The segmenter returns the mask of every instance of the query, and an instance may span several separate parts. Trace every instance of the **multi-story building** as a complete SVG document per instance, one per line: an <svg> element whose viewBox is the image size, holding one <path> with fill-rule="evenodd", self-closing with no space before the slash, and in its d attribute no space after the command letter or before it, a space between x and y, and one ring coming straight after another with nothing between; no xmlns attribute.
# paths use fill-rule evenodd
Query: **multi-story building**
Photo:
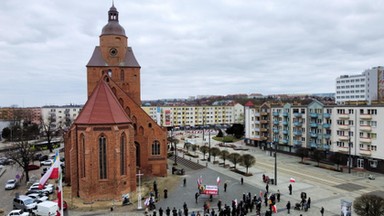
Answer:
<svg viewBox="0 0 384 216"><path fill-rule="evenodd" d="M342 75L336 79L336 91L335 100L337 104L344 104L348 101L367 101L368 104L375 100L382 100L384 97L384 83L383 72L384 68L382 66L378 66L371 69L366 70L362 73L357 75Z"/></svg>
<svg viewBox="0 0 384 216"><path fill-rule="evenodd" d="M24 108L16 107L3 107L1 108L0 109L0 120L8 121L12 123L22 121L27 121L31 123L40 124L41 118L41 108L39 107L28 107Z"/></svg>
<svg viewBox="0 0 384 216"><path fill-rule="evenodd" d="M337 153L341 153L342 157L342 164L346 165L350 163L354 167L375 171L384 172L384 146L380 145L381 141L384 137L384 107L379 105L375 106L327 106L316 100L306 104L273 104L269 111L270 123L269 137L264 140L261 134L263 127L261 123L262 112L259 106L254 106L251 104L246 104L245 109L245 144L257 146L265 144L266 148L273 148L277 143L278 151L294 153L299 148L305 148L311 150L322 150L329 157Z"/></svg>
<svg viewBox="0 0 384 216"><path fill-rule="evenodd" d="M384 106L339 106L333 108L332 117L333 126L332 129L332 142L331 151L351 155L350 162L354 167L362 168L370 170L384 172L384 147L381 142L384 138Z"/></svg>
<svg viewBox="0 0 384 216"><path fill-rule="evenodd" d="M43 106L41 109L41 114L44 124L50 124L53 130L68 128L77 117L82 109L83 105L66 105L64 106Z"/></svg>
<svg viewBox="0 0 384 216"><path fill-rule="evenodd" d="M244 107L240 104L236 104L232 106L163 106L159 107L151 106L144 106L142 107L145 112L160 125L166 127L180 127L191 126L191 127L207 125L227 125L235 123L243 123L244 117Z"/></svg>
<svg viewBox="0 0 384 216"><path fill-rule="evenodd" d="M271 138L270 134L272 126L271 125L271 105L268 103L262 103L264 104L254 106L251 102L245 104L244 111L245 142L248 145L257 146L263 148L267 146L267 144L271 142Z"/></svg>

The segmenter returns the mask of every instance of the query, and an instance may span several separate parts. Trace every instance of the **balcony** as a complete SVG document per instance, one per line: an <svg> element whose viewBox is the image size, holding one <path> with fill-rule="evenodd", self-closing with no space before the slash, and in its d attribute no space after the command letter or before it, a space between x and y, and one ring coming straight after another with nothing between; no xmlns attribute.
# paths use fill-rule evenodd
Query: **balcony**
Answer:
<svg viewBox="0 0 384 216"><path fill-rule="evenodd" d="M287 139L283 139L282 142L282 144L288 144L288 140Z"/></svg>
<svg viewBox="0 0 384 216"><path fill-rule="evenodd" d="M347 147L338 147L338 152L343 153L348 153L349 152L349 148Z"/></svg>
<svg viewBox="0 0 384 216"><path fill-rule="evenodd" d="M274 129L273 132L273 133L278 134L279 132L279 130L278 129Z"/></svg>
<svg viewBox="0 0 384 216"><path fill-rule="evenodd" d="M318 124L316 123L310 123L310 127L315 128L319 127L318 126Z"/></svg>
<svg viewBox="0 0 384 216"><path fill-rule="evenodd" d="M323 128L327 129L330 128L330 124L326 123L324 123L323 126Z"/></svg>
<svg viewBox="0 0 384 216"><path fill-rule="evenodd" d="M264 124L268 123L268 120L262 120L264 119L260 120L260 123Z"/></svg>
<svg viewBox="0 0 384 216"><path fill-rule="evenodd" d="M269 131L268 130L267 128L261 128L260 131L265 132Z"/></svg>
<svg viewBox="0 0 384 216"><path fill-rule="evenodd" d="M349 119L349 114L338 114L338 117L341 119Z"/></svg>
<svg viewBox="0 0 384 216"><path fill-rule="evenodd" d="M310 142L309 144L311 148L316 148L319 146L314 142Z"/></svg>
<svg viewBox="0 0 384 216"><path fill-rule="evenodd" d="M360 117L360 119L367 120L368 120L372 119L372 115L368 114L361 114Z"/></svg>
<svg viewBox="0 0 384 216"><path fill-rule="evenodd" d="M371 141L372 143L371 138L365 137L360 137L360 142L365 143L371 143Z"/></svg>
<svg viewBox="0 0 384 216"><path fill-rule="evenodd" d="M367 131L368 132L372 130L372 129L370 125L360 125L360 130L363 131Z"/></svg>
<svg viewBox="0 0 384 216"><path fill-rule="evenodd" d="M331 114L329 113L323 113L323 117L328 119L329 118L331 117Z"/></svg>
<svg viewBox="0 0 384 216"><path fill-rule="evenodd" d="M287 135L288 134L288 130L283 130L283 134Z"/></svg>
<svg viewBox="0 0 384 216"><path fill-rule="evenodd" d="M266 112L260 112L260 115L265 116L269 114Z"/></svg>
<svg viewBox="0 0 384 216"><path fill-rule="evenodd" d="M273 116L276 117L280 116L279 115L279 112L273 112Z"/></svg>
<svg viewBox="0 0 384 216"><path fill-rule="evenodd" d="M279 121L278 120L274 120L273 123L274 125L278 125L279 123Z"/></svg>
<svg viewBox="0 0 384 216"><path fill-rule="evenodd" d="M311 136L311 138L317 138L317 133L312 132L308 134L310 135L308 136Z"/></svg>
<svg viewBox="0 0 384 216"><path fill-rule="evenodd" d="M331 135L329 134L325 134L324 137L326 139L330 139L331 137Z"/></svg>
<svg viewBox="0 0 384 216"><path fill-rule="evenodd" d="M286 126L287 124L288 126L288 122L287 121L283 121L282 124Z"/></svg>
<svg viewBox="0 0 384 216"><path fill-rule="evenodd" d="M360 154L363 155L367 156L371 156L372 153L371 150L365 149L360 149Z"/></svg>
<svg viewBox="0 0 384 216"><path fill-rule="evenodd" d="M253 130L259 132L260 131L260 127L259 129L258 127Z"/></svg>
<svg viewBox="0 0 384 216"><path fill-rule="evenodd" d="M299 122L297 121L292 124L296 127L301 127L302 126L302 122Z"/></svg>
<svg viewBox="0 0 384 216"><path fill-rule="evenodd" d="M330 148L330 146L326 144L323 144L322 147L324 150L329 150Z"/></svg>
<svg viewBox="0 0 384 216"><path fill-rule="evenodd" d="M349 125L338 125L339 129L342 130L349 130L350 129Z"/></svg>
<svg viewBox="0 0 384 216"><path fill-rule="evenodd" d="M310 117L313 118L318 118L318 114L316 113L310 113Z"/></svg>
<svg viewBox="0 0 384 216"><path fill-rule="evenodd" d="M301 118L302 116L302 114L300 113L294 113L294 117L297 118Z"/></svg>
<svg viewBox="0 0 384 216"><path fill-rule="evenodd" d="M340 136L337 138L341 141L348 141L349 139L349 137L347 136Z"/></svg>
<svg viewBox="0 0 384 216"><path fill-rule="evenodd" d="M302 131L295 131L292 133L296 136L301 136L302 135Z"/></svg>
<svg viewBox="0 0 384 216"><path fill-rule="evenodd" d="M294 140L293 143L295 146L301 146L302 145L302 141L300 140Z"/></svg>
<svg viewBox="0 0 384 216"><path fill-rule="evenodd" d="M283 112L283 116L286 117L288 117L288 112Z"/></svg>

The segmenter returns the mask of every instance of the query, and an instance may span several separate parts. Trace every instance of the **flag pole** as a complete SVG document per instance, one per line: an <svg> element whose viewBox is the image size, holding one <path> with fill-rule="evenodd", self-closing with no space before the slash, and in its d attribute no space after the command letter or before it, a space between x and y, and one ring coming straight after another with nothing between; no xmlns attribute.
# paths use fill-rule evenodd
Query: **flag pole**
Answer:
<svg viewBox="0 0 384 216"><path fill-rule="evenodd" d="M60 165L60 180L59 178L60 189L61 193L60 194L61 198L60 196L60 214L63 216L64 216L64 212L63 199L63 195L62 180L62 170Z"/></svg>

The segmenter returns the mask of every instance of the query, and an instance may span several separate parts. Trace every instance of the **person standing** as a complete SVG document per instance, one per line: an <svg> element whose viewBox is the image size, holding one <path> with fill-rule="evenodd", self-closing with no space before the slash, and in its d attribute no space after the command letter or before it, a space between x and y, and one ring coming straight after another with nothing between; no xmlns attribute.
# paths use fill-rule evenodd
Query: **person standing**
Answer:
<svg viewBox="0 0 384 216"><path fill-rule="evenodd" d="M217 204L219 212L221 211L221 209L222 203L220 199L219 199Z"/></svg>
<svg viewBox="0 0 384 216"><path fill-rule="evenodd" d="M267 182L266 187L266 193L270 192L269 191L269 184Z"/></svg>
<svg viewBox="0 0 384 216"><path fill-rule="evenodd" d="M324 208L322 206L320 211L321 215L322 216L323 216L324 212Z"/></svg>
<svg viewBox="0 0 384 216"><path fill-rule="evenodd" d="M160 206L159 211L159 216L163 216L163 210Z"/></svg>
<svg viewBox="0 0 384 216"><path fill-rule="evenodd" d="M226 192L227 188L227 183L224 183L224 192Z"/></svg>
<svg viewBox="0 0 384 216"><path fill-rule="evenodd" d="M290 183L288 187L290 195L292 195L292 183L291 185Z"/></svg>
<svg viewBox="0 0 384 216"><path fill-rule="evenodd" d="M169 207L167 207L166 210L166 216L170 216L170 213L171 211Z"/></svg>
<svg viewBox="0 0 384 216"><path fill-rule="evenodd" d="M186 187L186 178L184 178L183 181L183 186Z"/></svg>
<svg viewBox="0 0 384 216"><path fill-rule="evenodd" d="M198 201L199 193L197 191L195 194L195 202L198 203Z"/></svg>
<svg viewBox="0 0 384 216"><path fill-rule="evenodd" d="M311 200L310 196L307 201L307 207L310 208Z"/></svg>
<svg viewBox="0 0 384 216"><path fill-rule="evenodd" d="M287 204L286 203L286 207L287 209L289 215L290 213L291 204L289 200Z"/></svg>
<svg viewBox="0 0 384 216"><path fill-rule="evenodd" d="M241 180L241 185L243 185L243 181L244 183L243 178L242 176L240 180Z"/></svg>
<svg viewBox="0 0 384 216"><path fill-rule="evenodd" d="M280 191L278 190L276 195L277 201L278 202L280 202Z"/></svg>
<svg viewBox="0 0 384 216"><path fill-rule="evenodd" d="M167 196L168 191L166 187L164 190L164 199L167 199L168 195Z"/></svg>

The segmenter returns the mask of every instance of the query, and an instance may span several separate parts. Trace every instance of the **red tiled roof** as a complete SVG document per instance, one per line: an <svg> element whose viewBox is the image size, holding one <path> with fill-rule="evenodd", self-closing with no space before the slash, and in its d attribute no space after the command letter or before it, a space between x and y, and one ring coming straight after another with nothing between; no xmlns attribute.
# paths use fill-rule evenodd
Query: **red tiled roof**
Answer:
<svg viewBox="0 0 384 216"><path fill-rule="evenodd" d="M248 101L245 105L245 106L252 107L255 105L250 101Z"/></svg>
<svg viewBox="0 0 384 216"><path fill-rule="evenodd" d="M104 80L104 78L102 78L91 95L77 118L74 123L77 124L111 124L130 123L131 121L121 106L111 90Z"/></svg>

